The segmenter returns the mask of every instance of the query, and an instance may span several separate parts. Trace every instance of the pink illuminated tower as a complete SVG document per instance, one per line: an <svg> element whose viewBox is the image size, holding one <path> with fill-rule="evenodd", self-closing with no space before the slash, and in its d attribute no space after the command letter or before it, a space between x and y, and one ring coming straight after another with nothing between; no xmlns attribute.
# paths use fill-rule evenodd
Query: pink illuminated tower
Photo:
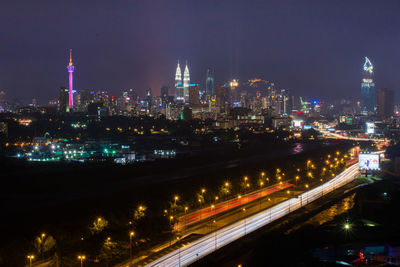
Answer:
<svg viewBox="0 0 400 267"><path fill-rule="evenodd" d="M74 68L72 60L72 49L70 49L70 56L69 63L67 67L69 74L69 106L69 111L71 112L73 108L73 76Z"/></svg>

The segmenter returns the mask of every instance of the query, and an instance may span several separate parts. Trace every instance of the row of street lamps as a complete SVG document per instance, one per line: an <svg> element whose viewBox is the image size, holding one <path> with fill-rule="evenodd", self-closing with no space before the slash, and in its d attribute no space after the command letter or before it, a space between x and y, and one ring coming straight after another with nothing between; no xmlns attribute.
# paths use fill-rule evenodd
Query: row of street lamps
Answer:
<svg viewBox="0 0 400 267"><path fill-rule="evenodd" d="M82 267L83 266L83 262L86 258L86 256L84 255L78 255L78 257L77 257L80 262L80 266ZM27 258L29 261L29 266L32 267L32 262L35 257L33 254L31 254L27 256Z"/></svg>

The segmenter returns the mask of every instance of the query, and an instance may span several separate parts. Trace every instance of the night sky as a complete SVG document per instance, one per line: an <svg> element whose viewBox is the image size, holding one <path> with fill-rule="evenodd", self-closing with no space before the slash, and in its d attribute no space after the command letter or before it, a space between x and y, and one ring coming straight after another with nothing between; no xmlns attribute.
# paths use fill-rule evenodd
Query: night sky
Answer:
<svg viewBox="0 0 400 267"><path fill-rule="evenodd" d="M192 82L204 84L206 67L215 67L216 81L222 82L234 78L245 80L255 76L274 81L282 88L291 88L293 93L321 99L335 99L348 96L353 98L359 96L362 66L365 55L370 58L375 67L376 87L388 87L397 90L400 86L400 0L386 0L284 1L184 0L180 1L170 0L157 1L149 0L86 0L82 1L2 0L0 6L0 89L6 91L8 99L16 97L29 101L35 97L43 104L58 96L60 86L67 85L67 67L69 47L73 49L75 89L107 90L113 95L120 96L122 91L133 87L142 95L146 88L152 88L155 95L159 94L161 85L173 85L177 60L189 62Z"/></svg>

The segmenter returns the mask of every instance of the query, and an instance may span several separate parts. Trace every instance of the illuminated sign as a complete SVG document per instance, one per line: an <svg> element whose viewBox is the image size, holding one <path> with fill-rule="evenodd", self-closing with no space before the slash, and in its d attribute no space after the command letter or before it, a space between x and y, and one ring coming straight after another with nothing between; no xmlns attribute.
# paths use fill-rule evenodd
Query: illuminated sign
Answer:
<svg viewBox="0 0 400 267"><path fill-rule="evenodd" d="M238 86L238 82L234 79L234 80L230 82L230 87L233 88Z"/></svg>
<svg viewBox="0 0 400 267"><path fill-rule="evenodd" d="M380 162L380 155L378 154L359 154L359 168L363 170L379 170L380 168L379 164Z"/></svg>
<svg viewBox="0 0 400 267"><path fill-rule="evenodd" d="M304 124L303 129L307 130L312 128L311 125L305 125Z"/></svg>
<svg viewBox="0 0 400 267"><path fill-rule="evenodd" d="M293 120L292 123L292 127L295 128L302 128L303 122L303 120Z"/></svg>
<svg viewBox="0 0 400 267"><path fill-rule="evenodd" d="M374 134L374 129L375 127L374 123L367 122L366 125L367 129L366 134Z"/></svg>

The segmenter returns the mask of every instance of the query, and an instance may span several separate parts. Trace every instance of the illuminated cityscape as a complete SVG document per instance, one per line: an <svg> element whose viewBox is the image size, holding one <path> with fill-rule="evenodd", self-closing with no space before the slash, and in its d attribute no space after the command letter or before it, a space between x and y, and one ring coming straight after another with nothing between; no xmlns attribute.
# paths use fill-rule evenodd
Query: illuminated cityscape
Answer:
<svg viewBox="0 0 400 267"><path fill-rule="evenodd" d="M397 26L400 22L399 5L395 0L358 2L284 1L172 1L167 3L148 1L114 2L99 0L94 4L81 2L41 2L5 3L0 15L5 38L0 55L0 145L2 230L0 252L0 266L79 266L83 267L132 266L397 266L400 262L400 233L395 215L400 202L400 106L398 90L400 82L396 67L398 51Z"/></svg>

